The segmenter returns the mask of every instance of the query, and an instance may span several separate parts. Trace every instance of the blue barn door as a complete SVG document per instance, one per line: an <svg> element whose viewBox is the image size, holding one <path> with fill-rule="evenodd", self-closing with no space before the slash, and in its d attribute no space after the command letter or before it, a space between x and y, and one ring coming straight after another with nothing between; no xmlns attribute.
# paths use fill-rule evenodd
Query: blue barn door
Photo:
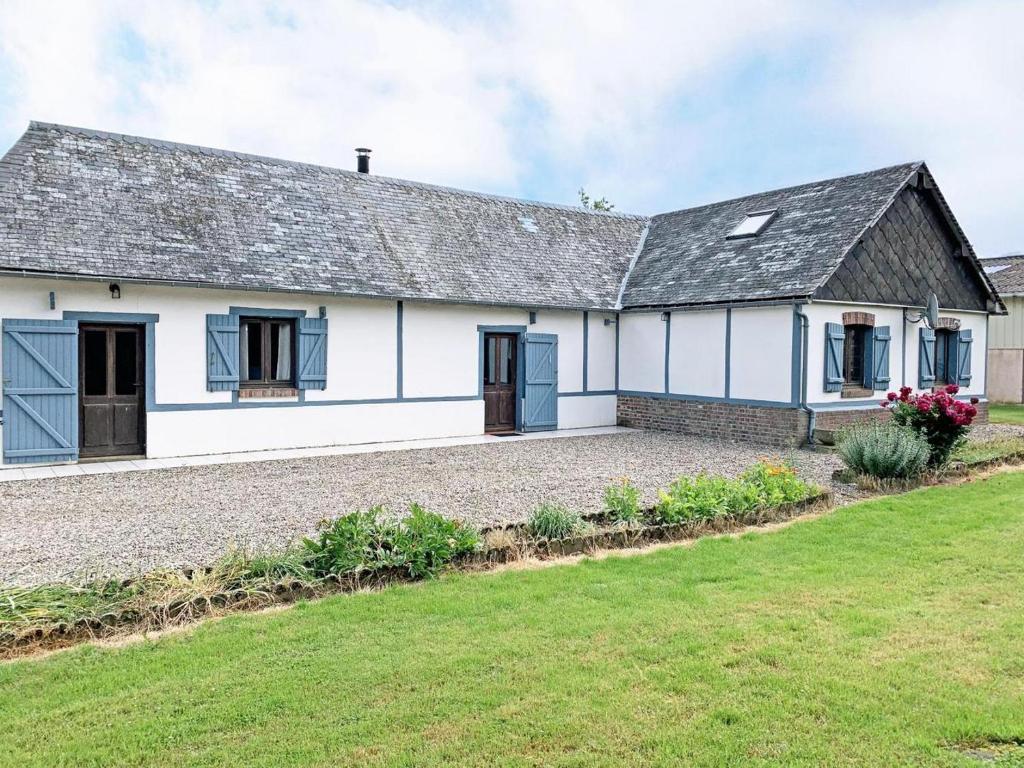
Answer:
<svg viewBox="0 0 1024 768"><path fill-rule="evenodd" d="M524 431L536 431L553 430L557 428L557 334L528 334L524 337L525 377L523 427Z"/></svg>
<svg viewBox="0 0 1024 768"><path fill-rule="evenodd" d="M3 411L3 454L6 463L74 461L78 459L79 447L78 398L78 324L76 320L33 320L3 319L2 325Z"/></svg>

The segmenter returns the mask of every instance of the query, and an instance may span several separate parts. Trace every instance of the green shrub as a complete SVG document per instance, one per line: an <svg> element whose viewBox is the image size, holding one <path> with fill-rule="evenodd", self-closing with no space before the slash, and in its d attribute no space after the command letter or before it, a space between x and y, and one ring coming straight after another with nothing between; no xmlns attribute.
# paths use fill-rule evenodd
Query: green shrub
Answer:
<svg viewBox="0 0 1024 768"><path fill-rule="evenodd" d="M713 520L720 517L733 516L756 509L773 507L807 498L815 488L799 479L793 469L787 465L760 461L735 480L701 473L695 477L680 477L666 489L659 491L659 498L654 511L655 517L660 523L671 524Z"/></svg>
<svg viewBox="0 0 1024 768"><path fill-rule="evenodd" d="M412 578L432 577L458 556L474 551L480 540L477 532L459 522L425 510L418 503L410 506L410 514L401 523L394 532L392 560L395 564L404 568Z"/></svg>
<svg viewBox="0 0 1024 768"><path fill-rule="evenodd" d="M478 533L459 522L425 510L419 504L413 504L407 517L398 523L382 520L383 508L378 506L364 512L356 512L320 522L318 538L303 540L307 564L317 576L346 576L392 568L404 569L412 578L422 578L434 575L457 556L473 551L479 543Z"/></svg>
<svg viewBox="0 0 1024 768"><path fill-rule="evenodd" d="M528 532L533 536L538 538L553 539L565 538L581 531L586 526L580 514L559 503L544 503L534 509L531 513L526 525Z"/></svg>
<svg viewBox="0 0 1024 768"><path fill-rule="evenodd" d="M768 508L799 501L811 495L815 488L798 477L795 471L789 464L769 461L760 461L740 476L740 482L752 488L756 493L756 500L753 506L744 506L743 509Z"/></svg>
<svg viewBox="0 0 1024 768"><path fill-rule="evenodd" d="M630 482L628 478L623 477L618 484L607 485L604 492L604 507L611 520L615 522L633 523L639 521L641 517L640 501L641 497L640 490Z"/></svg>
<svg viewBox="0 0 1024 768"><path fill-rule="evenodd" d="M856 473L882 479L906 479L919 476L928 466L931 449L926 438L912 429L892 424L878 424L853 428L841 433L838 451L846 466Z"/></svg>
<svg viewBox="0 0 1024 768"><path fill-rule="evenodd" d="M322 520L318 527L318 537L314 539L306 538L303 543L309 566L319 577L352 575L367 571L375 571L394 563L391 557L392 541L396 534L394 523L381 522L382 507L377 506L365 511L354 512L332 519Z"/></svg>

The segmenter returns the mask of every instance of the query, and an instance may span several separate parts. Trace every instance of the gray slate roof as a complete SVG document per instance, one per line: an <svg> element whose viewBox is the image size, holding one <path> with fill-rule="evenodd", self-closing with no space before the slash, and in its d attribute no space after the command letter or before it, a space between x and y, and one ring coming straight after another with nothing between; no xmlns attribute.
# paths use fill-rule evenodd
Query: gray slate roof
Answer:
<svg viewBox="0 0 1024 768"><path fill-rule="evenodd" d="M982 263L989 278L1002 296L1024 296L1024 254L1017 254L1008 256L982 259Z"/></svg>
<svg viewBox="0 0 1024 768"><path fill-rule="evenodd" d="M0 164L0 269L279 290L541 307L612 308L646 222L643 217L595 213L581 208L526 202L317 166L34 122Z"/></svg>
<svg viewBox="0 0 1024 768"><path fill-rule="evenodd" d="M909 163L866 173L796 186L655 216L651 221L649 232L624 294L625 306L651 306L724 302L809 296L828 279L864 231L884 210L901 187L923 164ZM778 208L778 215L758 237L730 240L725 237L748 213Z"/></svg>
<svg viewBox="0 0 1024 768"><path fill-rule="evenodd" d="M511 199L330 168L142 138L35 122L0 162L0 271L181 283L218 287L537 307L603 309L690 305L810 297L827 281L853 247L915 174L928 172L919 162L764 193L647 218ZM741 240L725 239L747 212L778 208L778 215L759 237ZM951 227L966 241L943 200Z"/></svg>

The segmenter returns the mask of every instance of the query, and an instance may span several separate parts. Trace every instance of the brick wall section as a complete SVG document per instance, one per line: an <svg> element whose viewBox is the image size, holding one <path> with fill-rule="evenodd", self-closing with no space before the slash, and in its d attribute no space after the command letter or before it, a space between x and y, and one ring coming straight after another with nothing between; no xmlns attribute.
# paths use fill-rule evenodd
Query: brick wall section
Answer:
<svg viewBox="0 0 1024 768"><path fill-rule="evenodd" d="M818 411L816 417L815 425L817 429L834 431L844 426L859 423L867 423L873 421L881 421L889 418L889 411L880 407L874 408L852 410ZM983 402L977 405L978 413L975 419L974 424L989 424L988 403Z"/></svg>
<svg viewBox="0 0 1024 768"><path fill-rule="evenodd" d="M619 395L617 405L617 423L622 426L678 432L699 436L758 443L779 447L795 447L805 442L807 427L807 414L795 408L775 408L712 402L702 402Z"/></svg>
<svg viewBox="0 0 1024 768"><path fill-rule="evenodd" d="M645 397L619 395L617 399L617 423L621 426L677 432L699 436L758 443L779 447L795 447L806 443L808 414L798 409L764 407L712 402L701 402ZM831 431L850 424L882 420L889 417L888 411L879 407L853 410L819 411L816 417L816 428ZM975 424L988 424L988 403L979 403Z"/></svg>

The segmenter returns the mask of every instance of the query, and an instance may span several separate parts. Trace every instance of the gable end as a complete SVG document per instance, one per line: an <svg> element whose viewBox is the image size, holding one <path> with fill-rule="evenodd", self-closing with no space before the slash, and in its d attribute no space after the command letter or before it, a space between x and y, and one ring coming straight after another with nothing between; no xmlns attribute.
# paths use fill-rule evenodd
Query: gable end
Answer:
<svg viewBox="0 0 1024 768"><path fill-rule="evenodd" d="M987 310L990 292L940 208L934 192L923 185L908 184L894 199L878 220L846 255L832 276L814 293L814 299L916 306L924 305L930 293L935 292L941 307L983 311Z"/></svg>

